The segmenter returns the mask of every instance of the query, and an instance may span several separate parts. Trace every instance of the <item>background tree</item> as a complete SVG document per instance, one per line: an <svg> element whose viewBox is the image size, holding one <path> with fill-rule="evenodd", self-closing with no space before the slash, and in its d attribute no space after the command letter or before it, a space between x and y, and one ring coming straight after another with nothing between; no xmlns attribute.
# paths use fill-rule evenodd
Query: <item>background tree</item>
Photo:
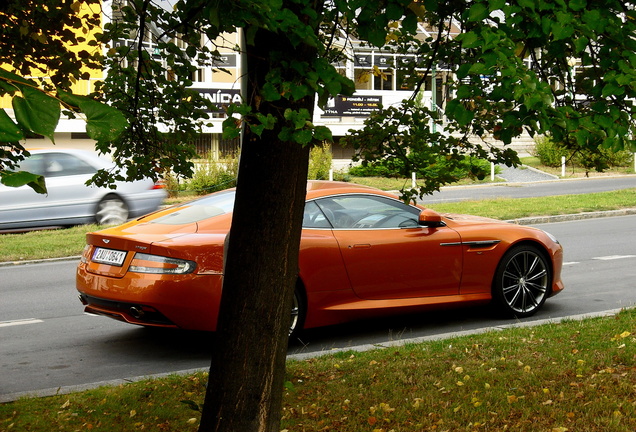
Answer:
<svg viewBox="0 0 636 432"><path fill-rule="evenodd" d="M57 89L68 91L75 80L86 79L90 76L89 70L100 67L101 51L96 40L88 36L101 26L101 9L99 0L59 1L0 1L0 96L8 95L12 98L15 115L15 122L3 109L0 113L0 182L14 186L29 184L40 192L45 190L43 177L23 173L12 173L18 163L28 154L20 143L29 134L39 134L52 139L61 112L60 101L56 96ZM92 123L98 127L94 130L99 135L102 130L98 123ZM42 78L24 79L31 76Z"/></svg>
<svg viewBox="0 0 636 432"><path fill-rule="evenodd" d="M407 171L412 166L433 167L440 156L451 163L473 155L508 164L519 163L514 152L489 145L485 139L495 139L507 144L525 130L532 134L549 134L573 147L624 147L632 144L635 85L634 1L573 0L565 2L522 0L456 0L452 1L370 0L181 0L173 11L155 9L150 1L135 0L127 16L141 24L150 16L169 35L185 35L186 53L193 59L200 47L190 35L201 33L214 40L225 32L243 32L247 82L243 105L231 108L224 134L236 137L242 127L244 133L233 222L227 245L223 296L200 431L278 431L291 300L297 283L298 253L309 147L330 137L328 130L312 124L314 102L323 105L331 96L352 94L353 82L337 73L333 63L348 55L352 37L383 50L417 55L417 62L406 66L419 88L442 62L455 72L445 83L448 91L443 113L412 101L373 114L362 131L353 132L349 139L367 161L398 157ZM138 53L137 78L127 83L117 105L131 116L131 135L142 110L164 106L158 102L149 108L134 98L139 81L148 90L161 70ZM149 160L136 148L131 155L139 173L160 172L169 163L155 161L182 139L153 141ZM423 189L405 192L406 197L429 192L452 179L432 168ZM133 141L123 137L107 145L114 154L124 154ZM420 24L428 25L430 37L422 38L416 31ZM116 92L105 84L104 97ZM425 65L423 74L414 66ZM177 88L188 84L183 78Z"/></svg>

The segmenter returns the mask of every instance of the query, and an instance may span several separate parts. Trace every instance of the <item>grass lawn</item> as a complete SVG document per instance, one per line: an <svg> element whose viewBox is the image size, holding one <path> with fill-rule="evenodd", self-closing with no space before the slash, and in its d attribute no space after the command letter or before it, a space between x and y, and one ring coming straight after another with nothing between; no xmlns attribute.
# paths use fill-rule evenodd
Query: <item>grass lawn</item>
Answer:
<svg viewBox="0 0 636 432"><path fill-rule="evenodd" d="M396 432L404 431L633 432L636 428L636 311L632 308L616 316L494 331L483 334L362 352L344 352L303 361L288 361L281 431ZM0 431L196 431L201 413L193 410L202 404L207 373L154 379L45 398L26 398L0 405Z"/></svg>

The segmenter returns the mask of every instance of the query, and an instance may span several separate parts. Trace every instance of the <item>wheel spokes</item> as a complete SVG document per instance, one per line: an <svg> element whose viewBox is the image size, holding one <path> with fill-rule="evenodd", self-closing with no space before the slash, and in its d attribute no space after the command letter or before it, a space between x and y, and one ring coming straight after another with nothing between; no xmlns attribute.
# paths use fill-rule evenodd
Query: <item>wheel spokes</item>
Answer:
<svg viewBox="0 0 636 432"><path fill-rule="evenodd" d="M548 272L544 260L534 252L528 251L523 251L513 257L509 260L502 277L503 293L503 297L512 310L516 312L523 313L531 312L539 306L547 292L548 276Z"/></svg>

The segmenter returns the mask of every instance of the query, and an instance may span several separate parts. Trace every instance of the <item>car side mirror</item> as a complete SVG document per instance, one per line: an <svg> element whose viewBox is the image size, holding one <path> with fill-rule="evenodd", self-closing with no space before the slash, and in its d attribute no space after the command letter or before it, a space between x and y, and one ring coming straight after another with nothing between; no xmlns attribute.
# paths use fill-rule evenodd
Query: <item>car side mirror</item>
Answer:
<svg viewBox="0 0 636 432"><path fill-rule="evenodd" d="M438 213L430 209L425 209L420 212L418 220L419 225L430 228L434 228L444 226L441 215Z"/></svg>

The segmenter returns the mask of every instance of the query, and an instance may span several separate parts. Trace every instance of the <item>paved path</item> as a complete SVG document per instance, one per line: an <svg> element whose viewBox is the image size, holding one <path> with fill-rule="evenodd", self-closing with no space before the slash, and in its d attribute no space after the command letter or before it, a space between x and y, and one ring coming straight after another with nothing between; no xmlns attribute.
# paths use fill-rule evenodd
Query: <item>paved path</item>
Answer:
<svg viewBox="0 0 636 432"><path fill-rule="evenodd" d="M466 186L453 186L443 187L440 191L424 197L421 201L424 205L437 203L498 198L526 198L530 197L581 194L611 191L632 188L636 188L636 175L611 176L569 179L559 179L547 174L530 168L512 169L506 168L499 177L506 178L506 183L494 183Z"/></svg>

